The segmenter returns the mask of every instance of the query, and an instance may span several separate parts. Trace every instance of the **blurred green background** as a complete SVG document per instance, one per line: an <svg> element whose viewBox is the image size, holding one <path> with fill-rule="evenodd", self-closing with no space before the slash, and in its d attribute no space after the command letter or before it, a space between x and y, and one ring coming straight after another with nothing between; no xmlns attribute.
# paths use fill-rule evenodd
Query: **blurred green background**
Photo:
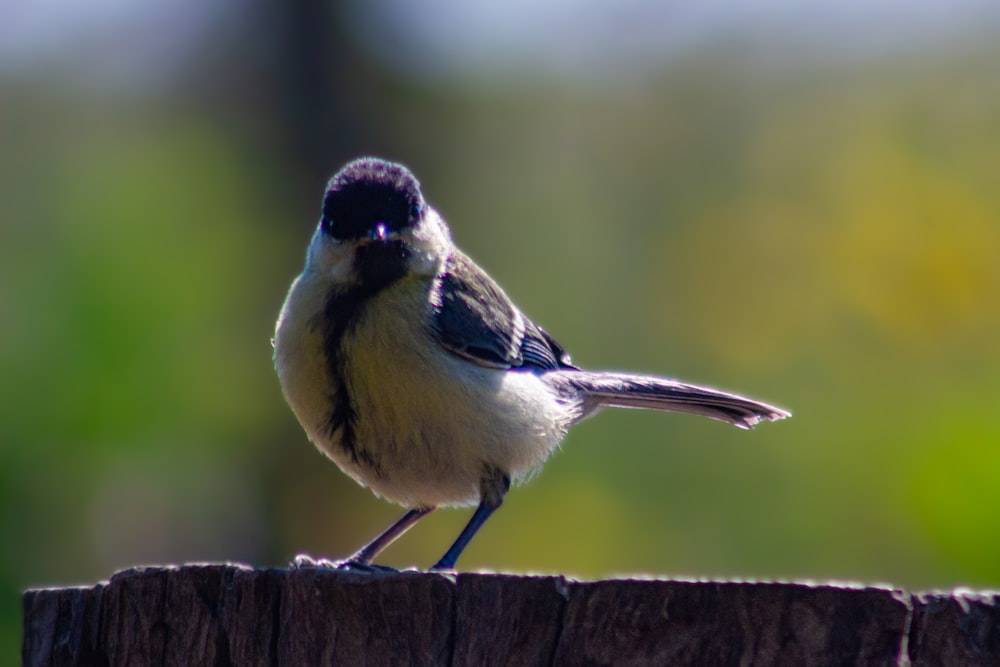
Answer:
<svg viewBox="0 0 1000 667"><path fill-rule="evenodd" d="M446 0L433 3L246 0L125 3L14 0L0 8L0 649L15 656L20 634L19 592L25 587L93 582L134 564L226 559L279 567L300 551L336 558L354 550L401 513L351 482L309 444L282 399L271 365L269 338L286 289L300 268L327 177L353 156L375 154L409 164L465 249L492 273L522 307L588 367L653 372L732 389L790 408L795 418L748 433L697 417L610 411L576 428L534 483L513 492L460 560L460 568L563 573L588 579L635 572L659 576L846 579L913 587L1000 586L1000 75L1000 10L977 0L870 7L859 0L824 8L780 0L733 8L722 2L505 3L504 9ZM451 543L469 513L446 510L431 516L385 553L385 564L427 567Z"/></svg>

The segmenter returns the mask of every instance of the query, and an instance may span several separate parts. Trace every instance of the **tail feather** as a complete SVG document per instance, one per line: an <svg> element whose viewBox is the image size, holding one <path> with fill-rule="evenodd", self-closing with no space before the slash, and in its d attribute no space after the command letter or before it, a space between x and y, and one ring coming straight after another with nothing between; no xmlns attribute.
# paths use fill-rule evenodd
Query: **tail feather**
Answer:
<svg viewBox="0 0 1000 667"><path fill-rule="evenodd" d="M543 378L559 392L580 401L583 410L577 421L584 419L604 406L649 409L696 414L729 423L741 428L749 429L762 421L774 421L792 416L788 411L735 394L663 378L628 374L563 370L546 373Z"/></svg>

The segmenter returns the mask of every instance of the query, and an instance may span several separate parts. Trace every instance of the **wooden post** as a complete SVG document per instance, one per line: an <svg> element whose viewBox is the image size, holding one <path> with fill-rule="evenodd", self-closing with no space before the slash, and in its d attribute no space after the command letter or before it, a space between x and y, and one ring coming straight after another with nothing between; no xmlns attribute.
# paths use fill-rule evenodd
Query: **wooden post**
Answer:
<svg viewBox="0 0 1000 667"><path fill-rule="evenodd" d="M886 588L828 584L638 580L573 581L564 578L477 574L442 575L407 571L396 574L363 574L325 570L256 570L233 564L130 569L92 587L28 590L24 595L24 666L61 665L659 665L1000 665L1000 594L965 591L917 595Z"/></svg>

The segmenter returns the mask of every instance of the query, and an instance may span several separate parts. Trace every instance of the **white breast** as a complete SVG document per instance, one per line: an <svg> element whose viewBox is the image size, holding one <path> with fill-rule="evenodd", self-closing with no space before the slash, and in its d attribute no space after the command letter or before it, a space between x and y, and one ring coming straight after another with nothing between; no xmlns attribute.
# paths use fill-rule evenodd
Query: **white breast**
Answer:
<svg viewBox="0 0 1000 667"><path fill-rule="evenodd" d="M518 481L539 467L558 445L575 413L557 400L556 393L533 374L484 368L450 354L434 341L428 328L430 280L409 277L378 294L361 312L358 321L344 341L345 377L355 415L355 442L378 466L357 464L339 442L339 435L327 432L332 397L343 388L333 386L326 365L322 333L309 325L325 305L321 299L309 297L313 287L303 277L294 285L277 327L274 360L288 401L313 442L353 478L377 494L407 507L475 504L480 499L479 484L488 465L498 467Z"/></svg>

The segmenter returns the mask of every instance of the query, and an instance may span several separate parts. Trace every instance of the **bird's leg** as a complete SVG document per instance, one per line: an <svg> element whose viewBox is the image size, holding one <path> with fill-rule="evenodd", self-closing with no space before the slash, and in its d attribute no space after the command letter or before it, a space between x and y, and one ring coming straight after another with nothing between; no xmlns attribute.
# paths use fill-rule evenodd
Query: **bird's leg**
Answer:
<svg viewBox="0 0 1000 667"><path fill-rule="evenodd" d="M420 519L434 510L434 507L423 507L408 510L403 516L352 556L344 562L361 565L368 565L377 555L416 523Z"/></svg>
<svg viewBox="0 0 1000 667"><path fill-rule="evenodd" d="M473 515L456 540L431 570L452 570L457 560L473 537L486 521L502 503L505 495L510 486L510 477L498 468L488 467L481 482L481 501Z"/></svg>
<svg viewBox="0 0 1000 667"><path fill-rule="evenodd" d="M307 555L303 554L296 556L293 562L293 567L299 568L306 567L325 567L348 570L369 572L376 571L397 571L393 568L376 565L371 562L377 555L411 527L420 519L435 509L434 507L422 507L408 510L403 516L349 558L339 561L331 561L324 559L314 559Z"/></svg>

